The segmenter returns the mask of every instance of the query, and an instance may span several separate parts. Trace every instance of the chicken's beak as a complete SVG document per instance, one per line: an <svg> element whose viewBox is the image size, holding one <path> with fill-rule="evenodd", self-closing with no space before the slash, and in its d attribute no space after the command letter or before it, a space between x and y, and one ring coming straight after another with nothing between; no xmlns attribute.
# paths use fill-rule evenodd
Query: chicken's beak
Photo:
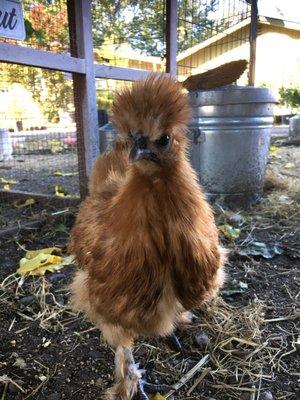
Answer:
<svg viewBox="0 0 300 400"><path fill-rule="evenodd" d="M129 159L131 162L135 162L139 160L144 159L156 162L158 162L158 158L157 154L147 148L147 138L138 136L134 140L133 146L132 148L129 155Z"/></svg>

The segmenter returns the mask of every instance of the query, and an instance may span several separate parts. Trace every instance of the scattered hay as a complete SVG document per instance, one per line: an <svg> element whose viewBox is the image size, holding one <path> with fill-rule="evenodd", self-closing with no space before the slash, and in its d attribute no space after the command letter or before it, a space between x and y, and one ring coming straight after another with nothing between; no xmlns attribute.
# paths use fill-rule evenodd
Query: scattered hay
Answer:
<svg viewBox="0 0 300 400"><path fill-rule="evenodd" d="M66 299L68 296L68 287L58 293L52 290L52 284L43 276L26 278L15 273L5 278L0 285L0 309L11 305L17 315L22 319L33 322L38 322L42 329L55 331L64 330L67 325L75 320L77 316L70 308ZM22 305L22 298L28 296L33 297L30 305L26 306Z"/></svg>
<svg viewBox="0 0 300 400"><path fill-rule="evenodd" d="M268 334L266 338L263 331L266 325L265 314L265 305L261 302L255 302L243 307L233 307L219 297L213 302L202 307L199 322L191 328L191 332L204 331L210 339L210 344L206 350L210 357L210 362L205 370L204 386L217 389L223 397L241 400L241 398L252 399L258 399L263 382L269 385L275 378L274 372L286 367L282 359L287 355L297 350L295 345L287 354L287 343L283 344L284 338L277 335ZM296 341L296 329L292 333Z"/></svg>
<svg viewBox="0 0 300 400"><path fill-rule="evenodd" d="M264 191L268 193L269 192L276 190L280 190L280 191L284 190L288 190L290 187L290 179L281 175L281 174L275 172L269 169L266 173L264 184Z"/></svg>

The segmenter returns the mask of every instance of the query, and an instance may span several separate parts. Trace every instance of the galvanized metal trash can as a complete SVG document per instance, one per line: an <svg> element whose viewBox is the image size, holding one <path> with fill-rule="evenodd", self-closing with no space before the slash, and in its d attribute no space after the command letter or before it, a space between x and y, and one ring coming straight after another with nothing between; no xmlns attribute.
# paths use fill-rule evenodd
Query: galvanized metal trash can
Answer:
<svg viewBox="0 0 300 400"><path fill-rule="evenodd" d="M0 128L0 162L6 162L12 160L13 146L11 134L8 129L4 128Z"/></svg>
<svg viewBox="0 0 300 400"><path fill-rule="evenodd" d="M300 113L289 119L289 137L291 141L296 142L300 142Z"/></svg>
<svg viewBox="0 0 300 400"><path fill-rule="evenodd" d="M273 105L277 102L274 93L266 88L230 86L206 91L196 91L189 94L190 103L193 109L193 118L190 128L190 137L191 141L190 152L191 162L198 175L199 180L208 196L212 201L219 199L228 205L239 206L247 206L258 201L262 193L273 119Z"/></svg>
<svg viewBox="0 0 300 400"><path fill-rule="evenodd" d="M112 149L117 137L117 134L111 122L109 122L99 128L99 136L100 152L102 153L106 151L112 150Z"/></svg>

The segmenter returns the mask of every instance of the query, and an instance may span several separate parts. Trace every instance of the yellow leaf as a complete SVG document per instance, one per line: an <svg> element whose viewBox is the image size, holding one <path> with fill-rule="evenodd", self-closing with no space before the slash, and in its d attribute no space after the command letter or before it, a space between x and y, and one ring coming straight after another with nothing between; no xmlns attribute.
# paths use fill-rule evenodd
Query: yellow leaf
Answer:
<svg viewBox="0 0 300 400"><path fill-rule="evenodd" d="M24 201L22 200L18 200L13 203L13 204L17 209L21 209L28 206L35 204L35 199L33 198L29 198Z"/></svg>
<svg viewBox="0 0 300 400"><path fill-rule="evenodd" d="M64 176L62 177L73 176L77 174L72 172L66 173L68 172L64 173L59 171L56 171L52 174L55 176Z"/></svg>
<svg viewBox="0 0 300 400"><path fill-rule="evenodd" d="M28 259L32 259L36 257L36 256L40 254L57 255L61 255L62 250L60 248L56 247L48 247L50 248L46 248L35 250L31 250L27 251L25 257Z"/></svg>
<svg viewBox="0 0 300 400"><path fill-rule="evenodd" d="M4 184L3 189L5 191L9 191L10 189L10 185L8 184Z"/></svg>
<svg viewBox="0 0 300 400"><path fill-rule="evenodd" d="M221 225L220 224L219 229L222 233L227 239L233 240L237 239L240 235L240 229L236 228L234 228L231 226L227 224L223 225Z"/></svg>
<svg viewBox="0 0 300 400"><path fill-rule="evenodd" d="M63 268L63 264L58 268L57 268L56 264L60 264L62 260L62 257L49 254L38 253L38 255L31 259L24 258L20 260L20 267L17 271L18 274L23 275L44 275L47 270L52 272L57 269Z"/></svg>
<svg viewBox="0 0 300 400"><path fill-rule="evenodd" d="M7 185L13 184L17 184L18 182L19 181L12 180L8 180L2 177L0 177L0 183L5 184L3 185L9 184Z"/></svg>
<svg viewBox="0 0 300 400"><path fill-rule="evenodd" d="M279 148L275 146L271 146L269 152L270 150L270 155L273 157L277 157L278 155Z"/></svg>
<svg viewBox="0 0 300 400"><path fill-rule="evenodd" d="M166 397L162 396L160 393L156 393L152 398L152 400L166 400Z"/></svg>
<svg viewBox="0 0 300 400"><path fill-rule="evenodd" d="M72 254L68 256L64 257L57 255L61 253L61 249L56 247L51 247L53 248L48 248L37 250L27 252L24 258L21 259L19 263L19 268L17 271L18 274L23 275L35 275L39 276L44 275L46 271L53 272L64 268L64 266L74 264L75 262L75 256Z"/></svg>
<svg viewBox="0 0 300 400"><path fill-rule="evenodd" d="M64 190L61 186L57 185L55 187L55 195L59 197L67 197L69 196Z"/></svg>
<svg viewBox="0 0 300 400"><path fill-rule="evenodd" d="M290 162L286 164L285 163L284 168L289 169L295 168L295 164Z"/></svg>

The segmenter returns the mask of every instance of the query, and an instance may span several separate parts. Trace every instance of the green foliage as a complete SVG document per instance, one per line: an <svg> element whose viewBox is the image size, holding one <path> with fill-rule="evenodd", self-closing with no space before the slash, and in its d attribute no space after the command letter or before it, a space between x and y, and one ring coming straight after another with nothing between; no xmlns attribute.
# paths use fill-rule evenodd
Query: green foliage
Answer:
<svg viewBox="0 0 300 400"><path fill-rule="evenodd" d="M165 53L165 11L164 2L160 0L122 0L117 1L105 0L92 2L93 31L95 48L99 48L103 45L105 38L114 37L114 43L119 44L127 42L135 49L140 50L143 54L159 56ZM212 13L218 4L220 0L208 0L205 6L199 7L199 3L191 0L178 0L178 14L179 18L178 31L178 43L179 51L184 50L206 39L216 32L217 26Z"/></svg>
<svg viewBox="0 0 300 400"><path fill-rule="evenodd" d="M93 0L92 8L94 47L97 52L96 58L99 63L113 61L121 66L124 61L116 58L115 45L129 44L133 49L145 54L159 56L165 54L165 3L160 0ZM19 83L31 93L33 98L39 105L46 119L50 122L57 122L60 110L68 111L72 109L73 99L72 82L69 76L63 73L36 68L24 67L11 64L1 64L0 69L2 83L6 82L6 87L13 83ZM35 3L31 0L22 0L25 15L26 37L26 44L33 47L56 52L64 53L69 51L69 40L66 0L58 0L51 2L40 0ZM219 0L207 0L205 6L199 7L199 3L191 0L178 0L179 23L178 28L178 40L179 52L204 40L216 31L216 23L213 19L213 12ZM112 87L107 90L99 90L98 103L103 108L109 108L112 101Z"/></svg>
<svg viewBox="0 0 300 400"><path fill-rule="evenodd" d="M300 88L285 88L281 87L279 90L280 100L279 99L280 104L284 105L291 108L292 109L298 109L300 106Z"/></svg>

